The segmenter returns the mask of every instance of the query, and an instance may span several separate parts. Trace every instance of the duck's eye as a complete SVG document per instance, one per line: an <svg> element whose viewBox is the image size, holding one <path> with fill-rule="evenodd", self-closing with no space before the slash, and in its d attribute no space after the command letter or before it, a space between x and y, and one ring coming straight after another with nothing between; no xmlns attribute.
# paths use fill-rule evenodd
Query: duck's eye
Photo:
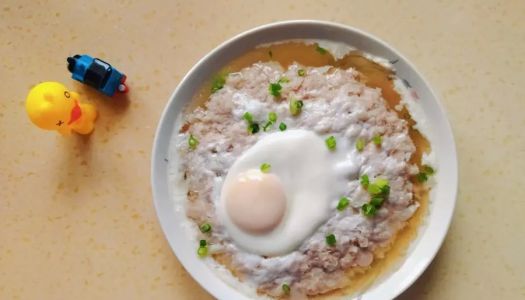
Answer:
<svg viewBox="0 0 525 300"><path fill-rule="evenodd" d="M70 98L70 93L68 91L64 91L64 95L66 98Z"/></svg>
<svg viewBox="0 0 525 300"><path fill-rule="evenodd" d="M56 124L57 126L61 126L64 122L61 120L59 120Z"/></svg>

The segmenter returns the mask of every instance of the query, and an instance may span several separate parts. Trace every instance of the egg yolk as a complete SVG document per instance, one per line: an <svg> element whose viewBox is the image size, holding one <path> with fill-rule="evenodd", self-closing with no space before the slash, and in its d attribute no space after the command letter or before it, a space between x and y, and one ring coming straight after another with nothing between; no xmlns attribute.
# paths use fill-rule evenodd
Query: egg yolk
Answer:
<svg viewBox="0 0 525 300"><path fill-rule="evenodd" d="M279 179L276 175L269 173L263 173L259 170L253 169L240 174L225 188L225 209L231 220L239 229L254 234L262 234L270 232L279 225L284 216L286 209L286 196L282 185Z"/></svg>

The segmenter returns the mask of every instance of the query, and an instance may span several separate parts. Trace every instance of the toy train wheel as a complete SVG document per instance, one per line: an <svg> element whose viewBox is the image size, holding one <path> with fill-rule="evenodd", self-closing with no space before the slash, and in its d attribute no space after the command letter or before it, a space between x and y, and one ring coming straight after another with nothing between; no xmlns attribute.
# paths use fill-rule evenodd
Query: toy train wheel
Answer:
<svg viewBox="0 0 525 300"><path fill-rule="evenodd" d="M129 89L128 88L126 84L122 83L120 85L119 83L118 90L120 93L124 93L128 92Z"/></svg>

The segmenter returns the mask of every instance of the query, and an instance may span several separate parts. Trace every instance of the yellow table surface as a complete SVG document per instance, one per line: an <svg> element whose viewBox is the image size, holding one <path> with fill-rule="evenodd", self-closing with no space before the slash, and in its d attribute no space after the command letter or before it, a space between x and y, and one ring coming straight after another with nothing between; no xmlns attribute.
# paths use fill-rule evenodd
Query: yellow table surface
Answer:
<svg viewBox="0 0 525 300"><path fill-rule="evenodd" d="M334 21L360 28L389 42L414 62L441 95L455 134L460 161L460 189L456 213L447 238L435 260L424 274L400 299L525 299L525 57L525 1L321 1L124 1L67 2L59 1L0 1L0 299L206 299L211 298L185 271L171 251L160 229L152 202L149 171L151 148L157 122L170 94L187 71L205 54L227 38L258 25L285 19L317 19ZM63 137L54 132L42 131L31 124L24 110L25 96L34 83L52 80L61 82L96 104L100 114L95 131L90 137ZM71 79L66 67L65 57L77 53L86 53L106 60L127 74L130 91L127 98L110 99Z"/></svg>

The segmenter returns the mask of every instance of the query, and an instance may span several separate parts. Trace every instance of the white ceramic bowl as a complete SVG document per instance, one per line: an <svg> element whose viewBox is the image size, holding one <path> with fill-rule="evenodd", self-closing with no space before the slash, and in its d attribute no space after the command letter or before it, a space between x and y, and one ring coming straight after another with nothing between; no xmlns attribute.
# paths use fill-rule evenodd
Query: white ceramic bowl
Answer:
<svg viewBox="0 0 525 300"><path fill-rule="evenodd" d="M429 129L428 135L437 159L436 164L437 173L435 177L437 184L433 189L428 213L416 239L412 243L408 253L401 261L397 269L391 271L362 294L360 299L390 299L396 297L412 284L422 273L433 259L442 244L452 218L456 199L458 178L456 150L451 129L438 98L424 78L407 59L386 43L366 33L351 27L326 22L302 20L275 23L255 28L239 35L225 42L212 51L197 63L182 80L168 101L159 123L154 141L152 161L152 183L154 202L160 223L172 249L185 268L201 286L218 299L249 299L235 288L225 284L196 254L196 246L183 224L186 217L183 210L175 210L168 183L168 164L166 160L168 156L171 136L179 129L175 127L177 116L203 83L228 62L260 44L292 39L322 39L345 43L370 54L391 60L397 60L395 67L398 75L408 81L419 95L421 106Z"/></svg>

